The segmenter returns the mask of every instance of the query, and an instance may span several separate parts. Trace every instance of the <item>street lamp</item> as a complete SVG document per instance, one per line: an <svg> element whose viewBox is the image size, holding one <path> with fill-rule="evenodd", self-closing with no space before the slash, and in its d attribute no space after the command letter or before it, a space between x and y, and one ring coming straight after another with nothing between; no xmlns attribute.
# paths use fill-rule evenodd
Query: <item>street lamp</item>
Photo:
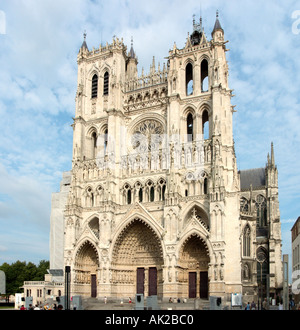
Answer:
<svg viewBox="0 0 300 330"><path fill-rule="evenodd" d="M290 255L286 254L284 255L283 256L283 308L284 310L288 310L289 308L289 296L288 277L288 262L289 256Z"/></svg>
<svg viewBox="0 0 300 330"><path fill-rule="evenodd" d="M65 310L69 310L70 308L70 276L70 266L65 266L65 298L66 296L65 303Z"/></svg>

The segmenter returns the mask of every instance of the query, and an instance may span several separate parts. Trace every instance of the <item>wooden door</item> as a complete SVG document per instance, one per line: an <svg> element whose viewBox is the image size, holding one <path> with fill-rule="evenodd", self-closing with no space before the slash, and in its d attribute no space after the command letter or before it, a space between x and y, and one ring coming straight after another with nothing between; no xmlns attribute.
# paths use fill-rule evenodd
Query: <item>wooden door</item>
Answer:
<svg viewBox="0 0 300 330"><path fill-rule="evenodd" d="M97 284L96 275L91 275L91 296L92 298L96 298L97 296Z"/></svg>
<svg viewBox="0 0 300 330"><path fill-rule="evenodd" d="M149 286L148 293L149 296L153 295L157 295L157 269L154 267L150 268L149 269L149 273L148 282Z"/></svg>
<svg viewBox="0 0 300 330"><path fill-rule="evenodd" d="M145 269L143 268L137 268L137 294L144 294L144 285L145 273Z"/></svg>
<svg viewBox="0 0 300 330"><path fill-rule="evenodd" d="M189 272L189 298L196 298L196 280L197 276L196 272Z"/></svg>
<svg viewBox="0 0 300 330"><path fill-rule="evenodd" d="M200 272L200 298L205 299L209 298L208 297L208 272L206 271L202 272Z"/></svg>

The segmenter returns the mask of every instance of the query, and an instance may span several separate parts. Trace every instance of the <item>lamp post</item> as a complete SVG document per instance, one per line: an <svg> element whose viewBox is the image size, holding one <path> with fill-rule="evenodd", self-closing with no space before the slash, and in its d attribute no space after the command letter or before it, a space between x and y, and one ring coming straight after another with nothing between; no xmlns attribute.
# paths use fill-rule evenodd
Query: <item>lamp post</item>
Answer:
<svg viewBox="0 0 300 330"><path fill-rule="evenodd" d="M286 255L283 255L283 309L285 310L289 310L289 296L288 277L288 258L289 258L288 254L284 254Z"/></svg>
<svg viewBox="0 0 300 330"><path fill-rule="evenodd" d="M65 303L65 310L69 310L70 308L70 276L70 266L65 266L65 298L66 296Z"/></svg>

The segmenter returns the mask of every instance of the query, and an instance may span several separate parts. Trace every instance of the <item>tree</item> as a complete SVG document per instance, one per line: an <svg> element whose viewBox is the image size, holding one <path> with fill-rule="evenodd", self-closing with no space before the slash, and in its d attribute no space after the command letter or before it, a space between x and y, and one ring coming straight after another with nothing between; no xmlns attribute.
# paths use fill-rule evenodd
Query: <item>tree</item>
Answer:
<svg viewBox="0 0 300 330"><path fill-rule="evenodd" d="M17 261L9 265L8 263L4 263L0 266L0 270L4 271L6 276L6 294L14 294L20 292L25 280L26 281L44 281L44 276L49 268L49 261L41 260L38 266L31 262L26 263L26 262Z"/></svg>

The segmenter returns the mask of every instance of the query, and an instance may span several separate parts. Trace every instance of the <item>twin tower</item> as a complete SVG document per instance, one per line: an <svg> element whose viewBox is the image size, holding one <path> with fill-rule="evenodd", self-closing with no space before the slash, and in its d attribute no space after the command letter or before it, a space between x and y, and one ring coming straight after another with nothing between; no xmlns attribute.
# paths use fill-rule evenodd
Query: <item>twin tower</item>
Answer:
<svg viewBox="0 0 300 330"><path fill-rule="evenodd" d="M232 294L241 293L249 300L258 298L258 289L267 290L266 278L270 278L270 291L273 295L281 285L281 241L277 175L273 151L265 168L238 172L232 130L232 117L235 110L231 104L232 92L228 84L228 68L224 33L217 14L210 41L205 34L200 20L199 24L193 21L193 31L188 36L184 48L180 49L175 44L169 52L166 65L156 67L154 59L149 72L138 74L138 59L131 44L129 52L121 39L114 37L112 43L90 50L85 39L78 53L78 86L76 96L76 109L73 127L73 155L70 190L64 212L64 266L71 266L71 293L85 296L121 298L134 297L137 292L146 296L155 295L167 300L171 297L206 299L210 296L220 296L229 302Z"/></svg>

